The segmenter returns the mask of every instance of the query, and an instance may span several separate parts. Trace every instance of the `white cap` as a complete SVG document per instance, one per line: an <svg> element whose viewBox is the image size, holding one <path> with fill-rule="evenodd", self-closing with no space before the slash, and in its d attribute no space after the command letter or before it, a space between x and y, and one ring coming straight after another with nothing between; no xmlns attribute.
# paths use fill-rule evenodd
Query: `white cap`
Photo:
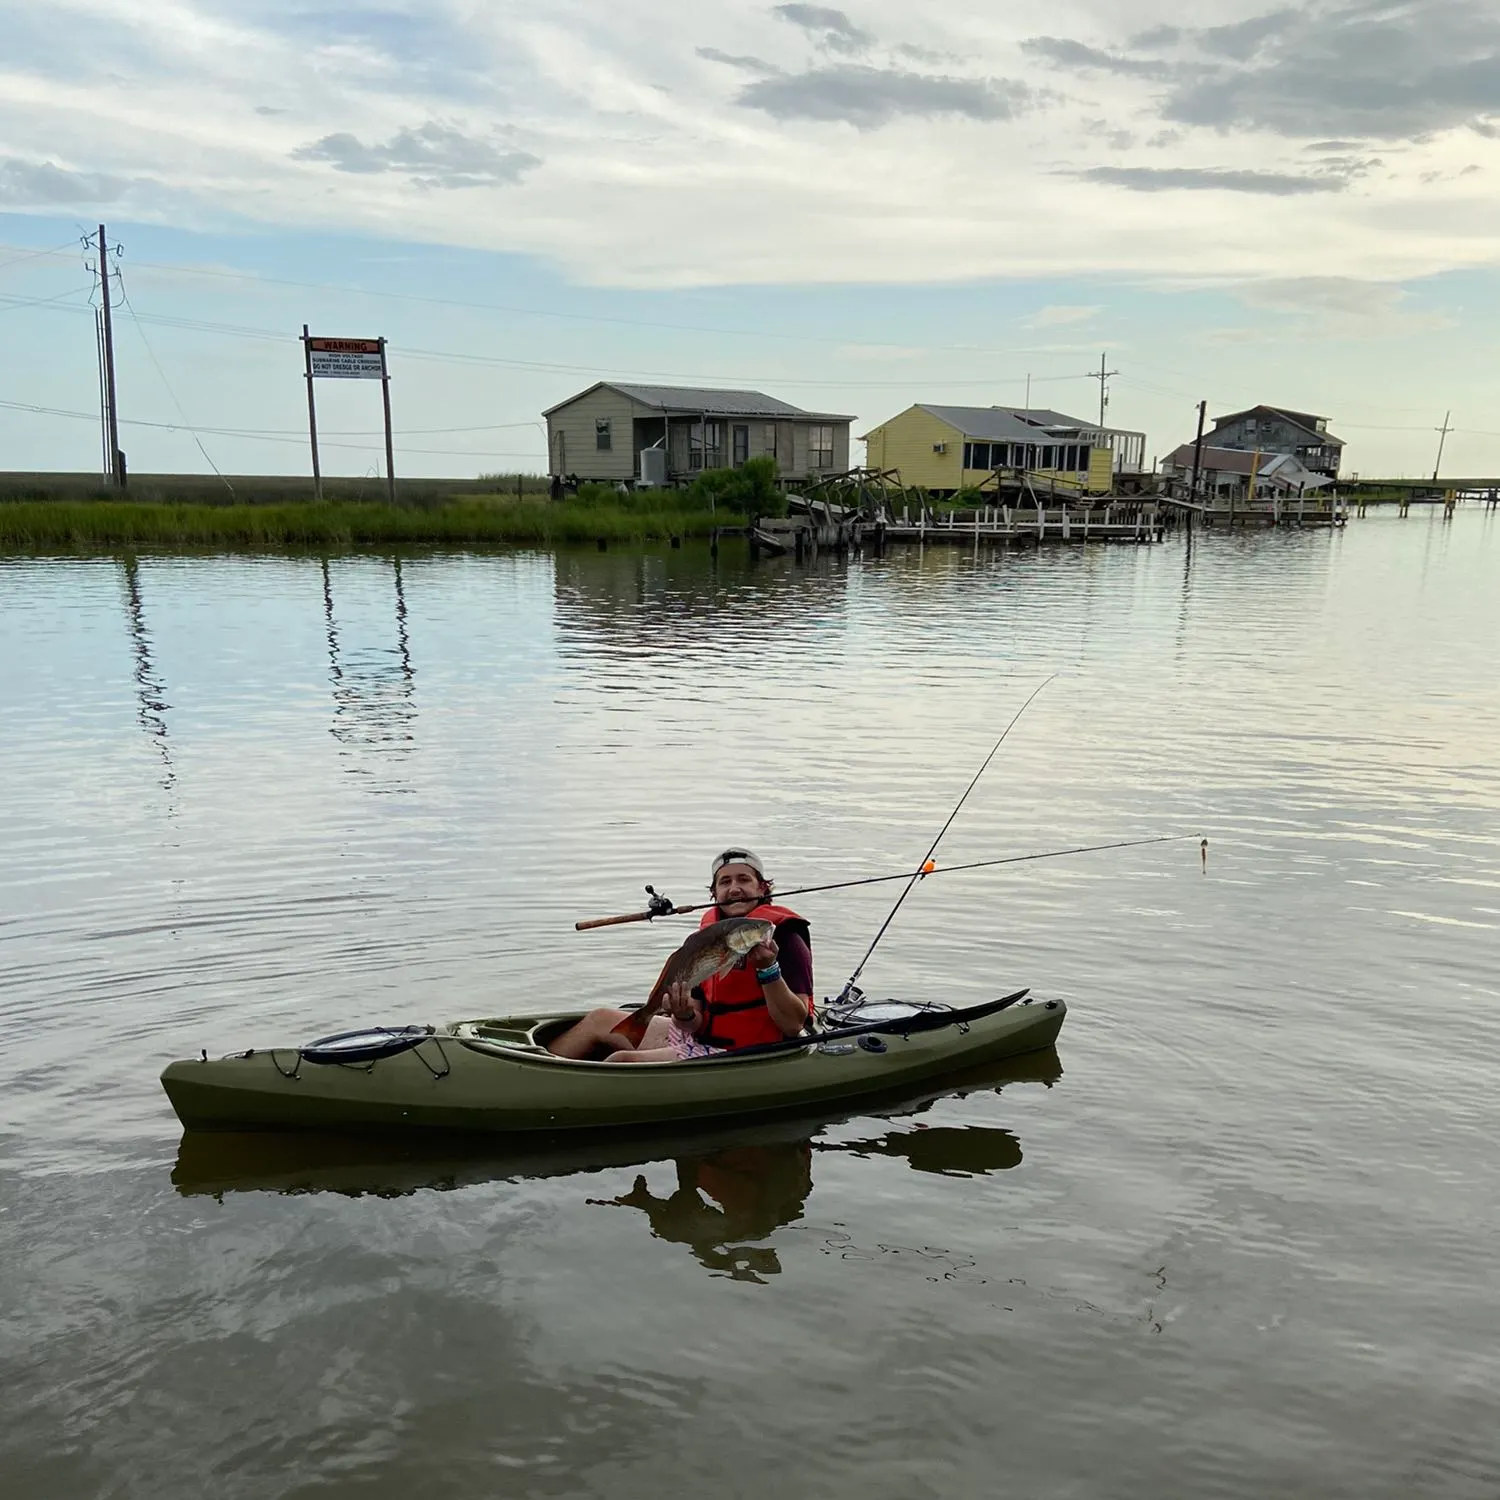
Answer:
<svg viewBox="0 0 1500 1500"><path fill-rule="evenodd" d="M766 878L763 864L757 855L747 849L730 847L719 854L712 861L710 876L711 886L722 867L733 864L744 864L753 869L763 880Z"/></svg>

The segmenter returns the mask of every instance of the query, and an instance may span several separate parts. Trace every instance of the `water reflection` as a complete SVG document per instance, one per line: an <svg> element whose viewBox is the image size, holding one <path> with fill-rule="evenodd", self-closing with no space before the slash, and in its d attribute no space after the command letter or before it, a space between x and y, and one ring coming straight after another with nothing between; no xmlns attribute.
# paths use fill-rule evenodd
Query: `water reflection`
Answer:
<svg viewBox="0 0 1500 1500"><path fill-rule="evenodd" d="M134 678L138 703L137 719L161 761L161 786L169 793L175 788L176 778L165 715L171 705L165 700L166 689L153 661L150 632L147 627L137 559L132 555L121 559L124 574L126 611L134 661Z"/></svg>
<svg viewBox="0 0 1500 1500"><path fill-rule="evenodd" d="M611 1200L589 1199L592 1204L640 1209L646 1216L655 1238L688 1247L699 1264L712 1273L758 1282L782 1269L774 1247L739 1242L765 1240L777 1229L799 1219L812 1186L812 1141L734 1146L719 1152L675 1158L676 1187L664 1197L653 1193L642 1173L629 1192Z"/></svg>
<svg viewBox="0 0 1500 1500"><path fill-rule="evenodd" d="M915 1171L963 1178L1011 1169L1022 1162L1022 1147L1014 1132L998 1127L933 1125L915 1119L872 1137L824 1140L825 1133L851 1119L847 1110L768 1122L701 1126L644 1132L522 1138L305 1135L294 1133L183 1133L171 1179L183 1196L252 1192L398 1197L424 1190L452 1191L494 1182L563 1177L633 1167L670 1166L673 1182L658 1192L641 1172L626 1193L585 1200L596 1207L637 1209L644 1215L653 1238L686 1247L705 1271L758 1282L782 1270L776 1249L762 1242L801 1218L813 1185L814 1152L903 1160ZM925 1114L940 1101L1028 1082L1050 1086L1063 1076L1057 1052L1049 1050L977 1067L925 1088L885 1097L869 1112L886 1119Z"/></svg>
<svg viewBox="0 0 1500 1500"><path fill-rule="evenodd" d="M782 564L768 570L753 566L739 544L727 544L715 564L705 569L701 549L648 553L558 553L555 571L555 617L563 650L596 652L601 646L616 651L673 653L762 649L789 629L843 629L850 575L847 563L829 554L797 567L797 577L807 586L788 591Z"/></svg>
<svg viewBox="0 0 1500 1500"><path fill-rule="evenodd" d="M401 560L390 559L394 604L395 646L358 645L351 648L336 616L333 577L328 557L321 560L324 618L334 710L330 732L351 759L350 774L373 777L375 764L390 772L392 757L405 758L414 747L416 713L415 678ZM409 792L415 789L403 778L386 777L369 788L377 792ZM366 757L378 753L383 759L372 764Z"/></svg>
<svg viewBox="0 0 1500 1500"><path fill-rule="evenodd" d="M1021 1164L1022 1152L1018 1138L1008 1130L977 1126L928 1126L918 1123L909 1131L893 1131L877 1138L841 1144L837 1149L861 1156L884 1156L904 1159L913 1170L955 1177L973 1177L1013 1168Z"/></svg>

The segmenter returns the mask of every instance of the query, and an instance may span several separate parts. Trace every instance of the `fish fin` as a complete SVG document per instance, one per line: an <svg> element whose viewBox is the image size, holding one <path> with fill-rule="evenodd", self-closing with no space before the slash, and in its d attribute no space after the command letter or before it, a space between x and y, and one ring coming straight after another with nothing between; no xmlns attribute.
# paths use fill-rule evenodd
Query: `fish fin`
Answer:
<svg viewBox="0 0 1500 1500"><path fill-rule="evenodd" d="M644 1007L640 1010L629 1014L612 1028L612 1033L626 1037L637 1049L643 1040L651 1017L647 1013L648 1007Z"/></svg>
<svg viewBox="0 0 1500 1500"><path fill-rule="evenodd" d="M627 1037L637 1048L643 1039L648 1023L660 1011L665 996L667 977L671 962L669 957L651 990L646 1004L636 1011L629 1014L612 1029L612 1033Z"/></svg>

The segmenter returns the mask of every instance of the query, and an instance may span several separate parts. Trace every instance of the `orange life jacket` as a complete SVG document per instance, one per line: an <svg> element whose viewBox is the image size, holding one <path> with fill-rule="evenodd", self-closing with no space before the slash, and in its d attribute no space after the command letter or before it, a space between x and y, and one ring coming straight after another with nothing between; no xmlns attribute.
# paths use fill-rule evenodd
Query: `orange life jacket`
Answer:
<svg viewBox="0 0 1500 1500"><path fill-rule="evenodd" d="M742 964L723 975L710 977L703 985L705 1024L697 1039L711 1046L730 1048L784 1041L788 1038L771 1016L753 967ZM746 915L751 918L770 920L780 929L785 923L810 946L810 931L807 921L789 909L770 902L763 902ZM715 905L704 913L699 927L706 927L723 918ZM809 1021L813 1015L809 996Z"/></svg>

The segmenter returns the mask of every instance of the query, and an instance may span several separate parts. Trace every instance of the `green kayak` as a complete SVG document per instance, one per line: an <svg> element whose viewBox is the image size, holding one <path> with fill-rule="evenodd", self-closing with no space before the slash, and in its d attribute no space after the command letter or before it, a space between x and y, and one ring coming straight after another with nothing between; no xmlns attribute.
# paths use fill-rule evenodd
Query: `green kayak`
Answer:
<svg viewBox="0 0 1500 1500"><path fill-rule="evenodd" d="M491 1132L555 1132L775 1114L886 1093L992 1060L1050 1048L1067 1013L1063 1001L1030 1001L1023 993L967 1009L882 1002L841 1019L840 1023L787 1043L679 1062L623 1065L557 1058L544 1043L579 1018L576 1013L459 1022L443 1027L374 1028L301 1047L258 1049L220 1059L172 1062L162 1074L162 1084L181 1122L190 1129L436 1129Z"/></svg>

